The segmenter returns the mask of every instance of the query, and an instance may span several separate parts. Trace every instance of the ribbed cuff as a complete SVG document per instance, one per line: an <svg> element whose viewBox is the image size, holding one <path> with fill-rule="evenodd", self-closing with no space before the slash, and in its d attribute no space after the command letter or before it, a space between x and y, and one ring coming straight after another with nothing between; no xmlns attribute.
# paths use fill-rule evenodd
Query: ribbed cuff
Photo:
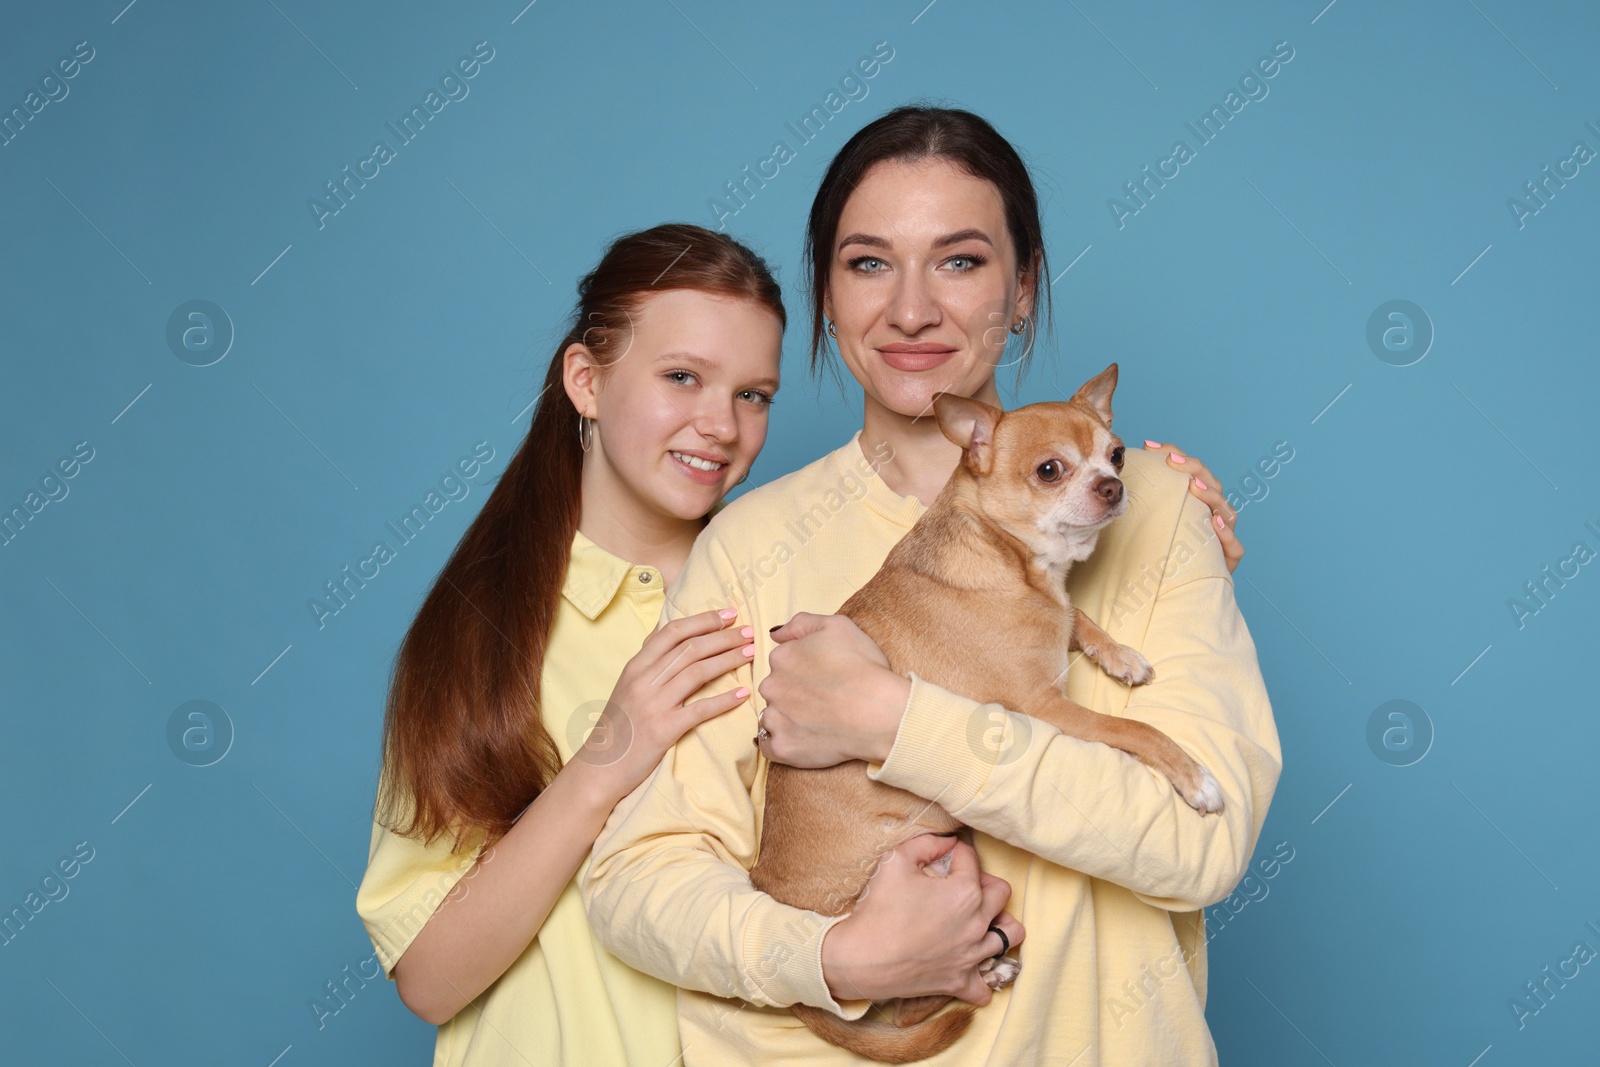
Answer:
<svg viewBox="0 0 1600 1067"><path fill-rule="evenodd" d="M744 972L742 998L753 1003L785 1008L798 1002L822 1008L848 1020L859 1019L871 1006L871 1000L836 1001L828 988L822 968L822 942L829 929L848 916L828 917L770 900L751 914L744 938Z"/></svg>
<svg viewBox="0 0 1600 1067"><path fill-rule="evenodd" d="M994 749L983 742L992 734L1003 730L1004 722L994 718L1014 714L994 704L982 704L954 694L908 671L911 686L904 712L889 755L881 765L868 763L868 775L873 779L935 801L954 815L980 792L997 762Z"/></svg>

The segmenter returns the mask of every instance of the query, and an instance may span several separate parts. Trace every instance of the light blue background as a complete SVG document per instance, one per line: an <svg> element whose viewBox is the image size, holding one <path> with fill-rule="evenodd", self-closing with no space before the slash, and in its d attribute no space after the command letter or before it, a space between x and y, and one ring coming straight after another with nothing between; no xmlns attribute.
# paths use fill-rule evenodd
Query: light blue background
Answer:
<svg viewBox="0 0 1600 1067"><path fill-rule="evenodd" d="M1570 1063L1595 1054L1600 967L1587 966L1520 1030L1506 1002L1600 926L1595 701L1582 673L1594 654L1600 575L1587 566L1520 628L1506 603L1600 525L1593 445L1599 164L1588 165L1519 229L1506 202L1581 139L1600 150L1600 13L1590 4L1495 0L1007 6L955 0L775 6L694 1L422 4L111 2L10 6L0 40L0 109L10 110L82 39L96 55L0 154L4 254L0 259L0 503L9 511L81 440L95 456L0 555L4 684L0 800L8 814L0 910L14 908L80 840L96 855L0 954L5 1062L315 1064L430 1062L433 1037L380 979L319 1025L307 1002L373 952L352 906L366 858L386 671L420 599L516 445L578 278L615 234L672 219L715 224L708 201L785 138L798 153L727 225L779 266L791 307L783 389L754 485L836 448L859 423L859 393L806 379L799 253L804 215L826 162L851 133L891 106L926 95L980 112L1019 145L1036 171L1053 265L1056 327L1012 404L1055 397L1118 359L1117 429L1188 448L1232 488L1280 440L1295 454L1240 516L1248 553L1235 578L1276 711L1286 767L1257 854L1287 841L1295 856L1212 940L1208 1014L1225 1065ZM484 476L320 631L306 604L482 439L496 450ZM481 40L495 59L321 230L307 204ZM1106 202L1158 158L1280 40L1295 56L1194 160L1119 230ZM179 361L164 340L169 315L193 298L221 304L237 332L228 356L204 369ZM1365 341L1368 315L1394 298L1419 303L1437 332L1426 358L1403 368L1379 360ZM166 745L167 718L191 698L221 704L237 734L220 763L188 767ZM1367 746L1368 717L1393 698L1424 708L1437 736L1422 762L1394 768ZM785 131L881 40L895 56L808 146Z"/></svg>

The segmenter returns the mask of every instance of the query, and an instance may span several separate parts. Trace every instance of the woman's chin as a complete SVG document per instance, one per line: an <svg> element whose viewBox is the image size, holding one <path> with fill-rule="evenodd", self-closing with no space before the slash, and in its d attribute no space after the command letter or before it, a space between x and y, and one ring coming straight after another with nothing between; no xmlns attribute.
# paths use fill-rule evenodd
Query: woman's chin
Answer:
<svg viewBox="0 0 1600 1067"><path fill-rule="evenodd" d="M931 416L933 412L933 399L935 395L950 388L949 384L924 378L919 380L900 380L889 384L889 388L880 391L875 398L883 407L900 416L913 419L924 416Z"/></svg>
<svg viewBox="0 0 1600 1067"><path fill-rule="evenodd" d="M879 368L872 381L872 398L882 407L905 418L915 418L932 415L933 396L941 392L952 392L962 396L971 396L983 392L984 380L971 381L972 368L967 368L967 373L961 373L952 365L948 364L929 372L898 372L888 368ZM982 368L991 374L992 369Z"/></svg>

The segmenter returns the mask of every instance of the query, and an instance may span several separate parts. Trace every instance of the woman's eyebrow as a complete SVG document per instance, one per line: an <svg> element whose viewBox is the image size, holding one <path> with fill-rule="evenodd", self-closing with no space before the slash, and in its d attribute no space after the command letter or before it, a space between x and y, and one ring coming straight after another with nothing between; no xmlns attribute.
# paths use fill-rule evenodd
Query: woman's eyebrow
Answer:
<svg viewBox="0 0 1600 1067"><path fill-rule="evenodd" d="M942 247L970 239L980 240L993 247L993 243L985 232L974 228L969 228L952 233L940 238L934 242L934 247Z"/></svg>
<svg viewBox="0 0 1600 1067"><path fill-rule="evenodd" d="M993 241L981 230L974 228L967 228L943 236L934 241L933 247L940 248L970 239L983 241L993 247ZM892 243L886 239L873 235L858 232L847 236L839 242L839 249L852 244L860 244L870 247L888 249L892 248Z"/></svg>
<svg viewBox="0 0 1600 1067"><path fill-rule="evenodd" d="M893 246L885 239L872 235L861 233L853 233L842 239L838 244L839 249L851 244L860 244L872 247L888 249Z"/></svg>

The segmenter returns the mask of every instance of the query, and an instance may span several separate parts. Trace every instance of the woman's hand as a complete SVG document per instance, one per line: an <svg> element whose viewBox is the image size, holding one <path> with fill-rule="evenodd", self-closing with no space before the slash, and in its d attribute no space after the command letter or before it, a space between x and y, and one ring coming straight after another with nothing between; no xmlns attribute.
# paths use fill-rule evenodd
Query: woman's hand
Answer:
<svg viewBox="0 0 1600 1067"><path fill-rule="evenodd" d="M652 633L624 668L600 717L574 759L606 770L611 791L619 801L648 777L670 747L691 728L744 702L750 690L743 686L687 704L683 703L704 684L752 659L754 652L751 626L729 627L738 614L732 607L704 612L674 620Z"/></svg>
<svg viewBox="0 0 1600 1067"><path fill-rule="evenodd" d="M846 616L800 612L772 632L779 643L769 656L769 673L757 687L765 703L759 722L768 735L757 743L769 760L798 767L823 768L856 759L881 762L888 757L910 690L910 680L892 671L877 644Z"/></svg>
<svg viewBox="0 0 1600 1067"><path fill-rule="evenodd" d="M1233 572L1245 552L1235 533L1238 513L1227 504L1218 481L1199 459L1186 455L1174 445L1144 440L1146 450L1165 452L1169 468L1190 476L1189 490L1210 507L1213 515L1212 524L1216 530L1229 572Z"/></svg>
<svg viewBox="0 0 1600 1067"><path fill-rule="evenodd" d="M976 851L963 840L923 833L884 856L852 914L827 931L822 948L823 975L836 1000L888 1000L896 997L947 994L977 1005L987 1004L993 994L978 971L979 964L1003 949L1001 938L989 930L991 923L1004 931L1012 949L1021 944L1026 934L1021 924L1004 909L1012 890L1005 880L979 872Z"/></svg>

